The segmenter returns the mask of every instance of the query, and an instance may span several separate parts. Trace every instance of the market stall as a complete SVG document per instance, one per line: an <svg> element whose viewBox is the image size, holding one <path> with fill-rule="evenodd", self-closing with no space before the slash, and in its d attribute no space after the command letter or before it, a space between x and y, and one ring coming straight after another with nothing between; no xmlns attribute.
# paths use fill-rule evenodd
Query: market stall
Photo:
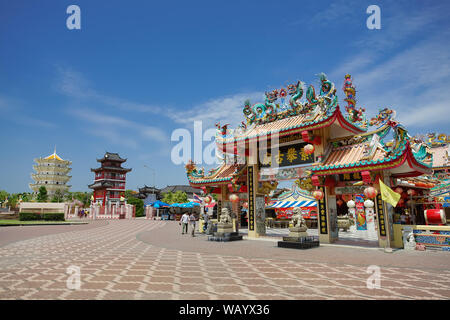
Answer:
<svg viewBox="0 0 450 320"><path fill-rule="evenodd" d="M317 223L317 204L315 199L304 191L300 189L294 184L292 190L280 195L276 200L269 203L266 207L266 209L274 209L276 216L269 224L274 227L289 227L289 222L293 214L293 210L296 208L301 208L303 216L307 222L308 227L314 227Z"/></svg>

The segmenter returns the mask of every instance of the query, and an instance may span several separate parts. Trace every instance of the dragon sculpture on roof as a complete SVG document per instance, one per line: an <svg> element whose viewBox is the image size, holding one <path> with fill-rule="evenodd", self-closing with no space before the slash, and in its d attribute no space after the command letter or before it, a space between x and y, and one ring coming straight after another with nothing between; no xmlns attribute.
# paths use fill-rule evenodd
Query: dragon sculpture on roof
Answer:
<svg viewBox="0 0 450 320"><path fill-rule="evenodd" d="M252 106L249 100L245 100L243 112L248 123L242 123L241 128L246 129L248 125L266 123L298 115L304 115L311 118L319 113L325 114L331 108L337 106L337 98L334 84L328 80L326 74L322 73L319 76L321 87L319 96L317 96L313 85L309 85L306 94L306 102L301 102L304 92L304 84L301 80L289 85L284 89L270 91L265 93L265 100L264 104L258 103ZM286 103L283 103L287 93L290 97ZM277 103L277 99L281 99L281 103Z"/></svg>

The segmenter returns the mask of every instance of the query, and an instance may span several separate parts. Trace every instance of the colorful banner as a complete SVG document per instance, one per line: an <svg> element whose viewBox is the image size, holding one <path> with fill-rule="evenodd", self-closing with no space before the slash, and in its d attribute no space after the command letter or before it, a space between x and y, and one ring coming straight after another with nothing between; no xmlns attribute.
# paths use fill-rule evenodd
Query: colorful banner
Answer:
<svg viewBox="0 0 450 320"><path fill-rule="evenodd" d="M364 198L363 196L359 194L355 196L356 212L356 226L357 230L367 230L367 224L365 212L364 203Z"/></svg>

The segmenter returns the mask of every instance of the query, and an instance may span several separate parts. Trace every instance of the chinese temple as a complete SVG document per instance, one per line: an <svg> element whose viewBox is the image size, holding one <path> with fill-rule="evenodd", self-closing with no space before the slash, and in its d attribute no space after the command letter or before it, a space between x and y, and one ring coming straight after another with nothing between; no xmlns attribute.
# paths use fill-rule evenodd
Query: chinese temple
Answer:
<svg viewBox="0 0 450 320"><path fill-rule="evenodd" d="M68 174L71 170L70 166L72 162L67 160L64 160L56 154L56 148L54 153L44 158L38 158L33 160L37 163L33 167L36 172L31 175L34 182L28 186L35 192L36 194L41 186L45 186L48 194L50 196L54 195L56 191L60 191L63 193L69 190L70 186L66 183L72 178Z"/></svg>
<svg viewBox="0 0 450 320"><path fill-rule="evenodd" d="M345 75L342 107L339 102L336 86L322 72L319 76L318 94L313 84L306 86L302 81L265 93L265 102L253 104L246 100L243 109L245 119L238 128L233 129L217 124L216 143L221 165L207 173L191 161L186 166L187 175L190 185L218 195L218 215L223 205L236 210L230 199L237 199L248 204L248 237L259 237L265 234L265 208L270 202L269 193L276 189L280 180L294 180L300 188L309 192L317 201L319 239L321 243L331 243L338 240L337 211L341 196L354 199L372 198L376 214L379 247L388 247L393 236L391 224L393 207L381 200L379 181L391 187L395 179L431 174L433 157L427 145L422 141L411 137L406 128L395 119L396 112L388 108L381 109L375 118L367 119L364 108L356 106L356 90L350 75ZM387 142L389 134L394 138Z"/></svg>
<svg viewBox="0 0 450 320"><path fill-rule="evenodd" d="M112 153L106 152L103 158L96 160L102 165L98 168L92 169L90 170L95 173L94 183L87 186L94 191L93 192L94 202L100 204L104 207L106 205L116 203L120 201L120 198L124 196L125 192L126 178L126 174L132 170L131 168L123 168L122 164L128 160L120 157L118 153Z"/></svg>

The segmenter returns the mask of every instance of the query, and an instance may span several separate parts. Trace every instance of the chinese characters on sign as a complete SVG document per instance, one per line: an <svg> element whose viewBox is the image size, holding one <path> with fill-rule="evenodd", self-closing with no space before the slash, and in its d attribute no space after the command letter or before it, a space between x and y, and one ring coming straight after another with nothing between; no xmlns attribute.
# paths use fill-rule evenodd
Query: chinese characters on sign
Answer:
<svg viewBox="0 0 450 320"><path fill-rule="evenodd" d="M268 166L283 167L304 164L310 163L314 163L314 154L308 154L304 152L304 147L308 143L301 143L285 146L279 147L278 152L274 154L272 154L270 149L267 150L261 158L260 163L260 167L270 167Z"/></svg>
<svg viewBox="0 0 450 320"><path fill-rule="evenodd" d="M320 234L328 234L327 218L326 207L326 196L324 196L321 200L317 201L319 213L318 216L319 221L318 223L318 227L320 230ZM325 195L325 188L323 187L319 187L319 191L320 189Z"/></svg>
<svg viewBox="0 0 450 320"><path fill-rule="evenodd" d="M354 173L350 173L340 174L339 176L339 180L342 181L358 181L362 180L362 178L360 172L356 172Z"/></svg>
<svg viewBox="0 0 450 320"><path fill-rule="evenodd" d="M385 223L385 219L382 201L381 194L379 193L376 197L377 206L378 212L378 218L379 224L380 236L386 236Z"/></svg>
<svg viewBox="0 0 450 320"><path fill-rule="evenodd" d="M254 222L255 216L254 189L254 185L253 180L254 170L253 166L248 166L248 217L248 221L249 231L253 231L255 227L254 225L255 221Z"/></svg>

